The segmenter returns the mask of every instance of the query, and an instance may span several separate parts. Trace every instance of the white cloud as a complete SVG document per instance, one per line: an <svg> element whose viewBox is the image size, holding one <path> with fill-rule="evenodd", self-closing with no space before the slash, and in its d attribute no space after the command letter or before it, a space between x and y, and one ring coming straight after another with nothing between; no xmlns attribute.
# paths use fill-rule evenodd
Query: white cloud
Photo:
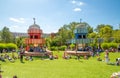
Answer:
<svg viewBox="0 0 120 78"><path fill-rule="evenodd" d="M25 19L23 18L12 18L12 17L8 19L14 22L21 23L25 23Z"/></svg>
<svg viewBox="0 0 120 78"><path fill-rule="evenodd" d="M75 13L76 12L80 11L79 12L83 10L80 8L74 8Z"/></svg>
<svg viewBox="0 0 120 78"><path fill-rule="evenodd" d="M86 3L79 1L77 1L73 0L71 3L77 6L82 6Z"/></svg>
<svg viewBox="0 0 120 78"><path fill-rule="evenodd" d="M80 6L82 6L86 3L83 2L79 2L78 5Z"/></svg>
<svg viewBox="0 0 120 78"><path fill-rule="evenodd" d="M76 1L74 0L72 2L72 4L76 4Z"/></svg>
<svg viewBox="0 0 120 78"><path fill-rule="evenodd" d="M18 18L21 20L26 20L23 18Z"/></svg>

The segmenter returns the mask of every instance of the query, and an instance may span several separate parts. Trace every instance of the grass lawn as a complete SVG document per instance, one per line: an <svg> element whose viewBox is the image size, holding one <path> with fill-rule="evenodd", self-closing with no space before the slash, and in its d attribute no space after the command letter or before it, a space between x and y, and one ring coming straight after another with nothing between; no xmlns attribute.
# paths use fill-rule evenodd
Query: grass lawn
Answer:
<svg viewBox="0 0 120 78"><path fill-rule="evenodd" d="M110 76L113 72L117 72L120 71L120 66L108 65L104 62L100 61L96 61L96 57L91 57L87 60L83 59L78 60L74 59L74 56L73 59L66 60L61 58L53 60L45 59L46 60L41 60L38 58L36 58L32 61L24 61L24 63L20 63L19 59L14 62L15 63L10 63L9 61L5 62L1 62L0 60L0 64L2 64L2 69L4 72L2 74L3 78L12 78L14 74L15 75L19 76L17 77L19 78L110 78ZM115 58L116 58L120 57L120 53L110 53L110 60L111 62L115 62ZM55 54L57 54L61 56L62 56L62 52L55 52ZM101 53L101 58L104 59L104 53Z"/></svg>

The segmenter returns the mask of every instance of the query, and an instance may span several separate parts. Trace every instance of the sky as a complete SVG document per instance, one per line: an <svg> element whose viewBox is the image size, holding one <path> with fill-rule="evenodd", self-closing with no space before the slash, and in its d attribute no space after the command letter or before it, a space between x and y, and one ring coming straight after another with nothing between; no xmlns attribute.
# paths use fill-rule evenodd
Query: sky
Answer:
<svg viewBox="0 0 120 78"><path fill-rule="evenodd" d="M43 31L43 33L53 33L57 32L59 28L66 24L68 24L72 22L80 22L80 19L82 19L82 22L87 22L91 27L95 28L100 24L107 24L112 25L114 29L118 29L119 28L120 20L120 0L0 0L0 29L1 31L4 26L8 27L11 32L23 32L27 33L29 26L33 24L33 18L36 18L36 24L38 24Z"/></svg>

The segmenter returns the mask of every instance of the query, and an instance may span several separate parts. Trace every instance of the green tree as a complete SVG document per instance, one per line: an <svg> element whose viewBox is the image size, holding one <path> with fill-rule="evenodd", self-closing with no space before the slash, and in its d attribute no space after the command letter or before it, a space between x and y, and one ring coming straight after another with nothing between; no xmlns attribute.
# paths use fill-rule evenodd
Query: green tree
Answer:
<svg viewBox="0 0 120 78"><path fill-rule="evenodd" d="M89 32L88 38L96 38L97 36L98 35L94 32L90 33Z"/></svg>
<svg viewBox="0 0 120 78"><path fill-rule="evenodd" d="M75 27L79 24L81 23L75 22L71 22L71 23L63 25L59 30L54 40L52 40L52 43L56 44L54 43L56 42L61 45L66 45L66 42L71 39L74 39L75 35L74 33ZM93 28L88 24L85 22L83 22L87 25L88 29L88 32L91 33L93 32Z"/></svg>
<svg viewBox="0 0 120 78"><path fill-rule="evenodd" d="M4 27L1 32L1 41L4 43L8 43L13 42L13 38L14 39L12 34L9 30L9 29L10 28Z"/></svg>
<svg viewBox="0 0 120 78"><path fill-rule="evenodd" d="M110 38L112 37L112 31L113 31L111 27L107 25L105 26L102 28L101 28L99 33L101 38L105 39L104 40L104 42L110 42Z"/></svg>
<svg viewBox="0 0 120 78"><path fill-rule="evenodd" d="M111 28L112 29L114 28L110 25L101 24L97 26L95 30L95 31L99 33L102 27L103 28L107 26Z"/></svg>
<svg viewBox="0 0 120 78"><path fill-rule="evenodd" d="M49 37L48 36L45 40L45 44L50 51L51 44L50 46L51 42L51 38Z"/></svg>
<svg viewBox="0 0 120 78"><path fill-rule="evenodd" d="M120 30L113 30L113 35L112 33L114 41L112 42L120 43Z"/></svg>
<svg viewBox="0 0 120 78"><path fill-rule="evenodd" d="M17 38L16 39L16 43L18 47L18 48L23 47L25 46L24 41L25 38L21 37Z"/></svg>
<svg viewBox="0 0 120 78"><path fill-rule="evenodd" d="M73 22L67 25L62 25L64 26L60 28L58 32L58 36L60 36L57 38L61 38L59 40L61 41L61 45L65 45L67 41L67 40L75 38L74 37L74 32L75 26L79 23Z"/></svg>

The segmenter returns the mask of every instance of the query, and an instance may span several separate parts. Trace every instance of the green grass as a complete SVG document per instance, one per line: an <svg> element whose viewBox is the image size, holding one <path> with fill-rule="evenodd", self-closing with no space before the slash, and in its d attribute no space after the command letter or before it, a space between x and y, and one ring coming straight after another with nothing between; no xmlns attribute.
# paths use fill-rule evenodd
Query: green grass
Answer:
<svg viewBox="0 0 120 78"><path fill-rule="evenodd" d="M0 60L0 62L2 65L2 69L4 72L2 74L3 78L12 78L14 74L15 75L19 76L17 77L19 78L110 78L110 76L113 72L117 72L120 71L120 66L108 65L104 62L100 61L96 61L96 57L91 57L87 60L82 59L78 60L74 59L74 56L73 59L67 60L61 58L57 59L53 60L45 59L46 60L41 60L38 58L34 59L36 60L30 61L24 61L24 63L20 63L19 59L14 62L16 63L10 63L9 61L5 62L1 62ZM120 57L120 53L110 53L110 58L111 62L115 62L115 58L116 58ZM56 55L56 54L60 56L61 57L62 57L62 52L55 52L54 55ZM101 56L102 59L104 59L104 53L102 53Z"/></svg>

